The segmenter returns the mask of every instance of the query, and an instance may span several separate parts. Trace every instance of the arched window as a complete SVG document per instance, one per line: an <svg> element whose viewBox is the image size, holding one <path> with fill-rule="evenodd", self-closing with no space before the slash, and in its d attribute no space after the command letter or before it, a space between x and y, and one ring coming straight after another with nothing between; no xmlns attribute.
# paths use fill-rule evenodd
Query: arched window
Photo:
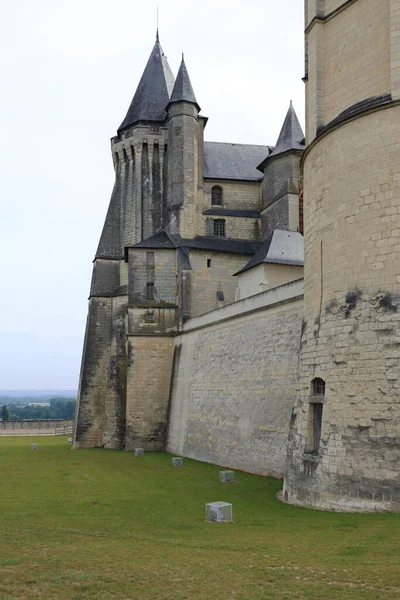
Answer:
<svg viewBox="0 0 400 600"><path fill-rule="evenodd" d="M223 204L223 192L222 187L218 186L213 186L211 191L212 201L212 205L222 206Z"/></svg>

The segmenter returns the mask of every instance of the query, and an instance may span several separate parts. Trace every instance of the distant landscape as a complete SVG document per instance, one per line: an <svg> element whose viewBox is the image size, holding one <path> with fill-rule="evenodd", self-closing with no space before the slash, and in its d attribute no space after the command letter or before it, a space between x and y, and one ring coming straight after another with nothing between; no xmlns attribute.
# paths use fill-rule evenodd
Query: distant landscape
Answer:
<svg viewBox="0 0 400 600"><path fill-rule="evenodd" d="M45 420L52 419L69 419L73 418L75 411L77 392L76 390L0 390L0 420L6 421L11 420L41 419Z"/></svg>
<svg viewBox="0 0 400 600"><path fill-rule="evenodd" d="M77 398L77 390L32 390L26 389L24 390L0 390L0 403L2 403L5 397L9 403L13 403L11 399L15 399L15 403L20 402L28 398L37 398L41 397L45 398L58 397Z"/></svg>

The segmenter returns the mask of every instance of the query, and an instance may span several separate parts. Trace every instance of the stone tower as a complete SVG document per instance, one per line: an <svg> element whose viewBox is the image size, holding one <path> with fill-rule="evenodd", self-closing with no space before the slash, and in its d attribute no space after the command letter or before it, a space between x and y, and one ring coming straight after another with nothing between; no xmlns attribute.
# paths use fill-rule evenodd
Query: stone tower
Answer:
<svg viewBox="0 0 400 600"><path fill-rule="evenodd" d="M261 210L262 239L266 239L275 229L297 231L299 227L299 184L301 179L300 168L300 163L304 150L304 134L293 106L291 102L275 147L269 156L257 167L265 174L262 185Z"/></svg>
<svg viewBox="0 0 400 600"><path fill-rule="evenodd" d="M256 167L271 151L270 147L235 144L204 142L203 132L207 119L199 114L199 108L183 58L175 81L161 47L157 33L156 42L125 118L110 143L115 170L115 183L94 263L78 396L74 448L99 446L129 450L139 446L147 450L162 450L165 446L171 385L176 354L175 339L184 322L190 318L233 302L237 285L233 274L242 268L259 249L259 203L261 175Z"/></svg>
<svg viewBox="0 0 400 600"><path fill-rule="evenodd" d="M94 263L79 389L74 447L104 446L109 447L125 447L126 430L131 426L127 414L127 397L130 380L129 373L132 366L132 344L127 344L126 325L129 304L128 283L129 264L125 259L125 248L151 236L162 228L167 204L167 164L168 130L164 125L167 118L166 109L174 87L174 78L160 44L157 32L157 39L125 118L119 128L118 134L110 141L115 170L115 183Z"/></svg>
<svg viewBox="0 0 400 600"><path fill-rule="evenodd" d="M305 263L305 310L300 351L300 377L299 394L291 416L287 467L284 496L291 503L338 510L366 510L395 509L400 501L400 0L305 0L306 32L306 149L303 161L304 181Z"/></svg>
<svg viewBox="0 0 400 600"><path fill-rule="evenodd" d="M167 108L168 114L168 145L169 149L168 160L168 209L166 213L166 230L172 234L180 234L184 237L191 238L195 236L195 221L197 192L199 178L198 174L199 154L199 135L198 131L202 124L198 117L200 108L197 103L183 57L173 91Z"/></svg>

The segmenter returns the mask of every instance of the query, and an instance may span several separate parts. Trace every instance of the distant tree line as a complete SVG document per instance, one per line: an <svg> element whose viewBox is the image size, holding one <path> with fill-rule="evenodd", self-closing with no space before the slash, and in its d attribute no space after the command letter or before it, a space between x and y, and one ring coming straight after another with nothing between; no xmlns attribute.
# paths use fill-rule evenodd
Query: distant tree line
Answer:
<svg viewBox="0 0 400 600"><path fill-rule="evenodd" d="M51 400L76 400L76 394L50 394L19 396L6 395L2 394L0 396L0 406L5 404L6 405L17 404L24 405L30 403L50 403Z"/></svg>
<svg viewBox="0 0 400 600"><path fill-rule="evenodd" d="M50 403L50 406L28 406L20 404L3 405L1 414L3 421L12 420L35 419L41 419L45 420L54 419L72 419L75 412L76 400L69 398L64 398L59 397L45 400ZM30 398L31 403L38 400Z"/></svg>

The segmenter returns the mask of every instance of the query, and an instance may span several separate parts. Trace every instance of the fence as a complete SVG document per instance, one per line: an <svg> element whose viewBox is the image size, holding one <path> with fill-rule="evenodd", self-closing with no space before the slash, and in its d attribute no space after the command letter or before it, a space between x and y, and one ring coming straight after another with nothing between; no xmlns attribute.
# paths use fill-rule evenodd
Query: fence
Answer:
<svg viewBox="0 0 400 600"><path fill-rule="evenodd" d="M0 436L22 436L61 435L72 435L73 431L73 419L55 419L51 420L31 420L9 421L0 421Z"/></svg>

